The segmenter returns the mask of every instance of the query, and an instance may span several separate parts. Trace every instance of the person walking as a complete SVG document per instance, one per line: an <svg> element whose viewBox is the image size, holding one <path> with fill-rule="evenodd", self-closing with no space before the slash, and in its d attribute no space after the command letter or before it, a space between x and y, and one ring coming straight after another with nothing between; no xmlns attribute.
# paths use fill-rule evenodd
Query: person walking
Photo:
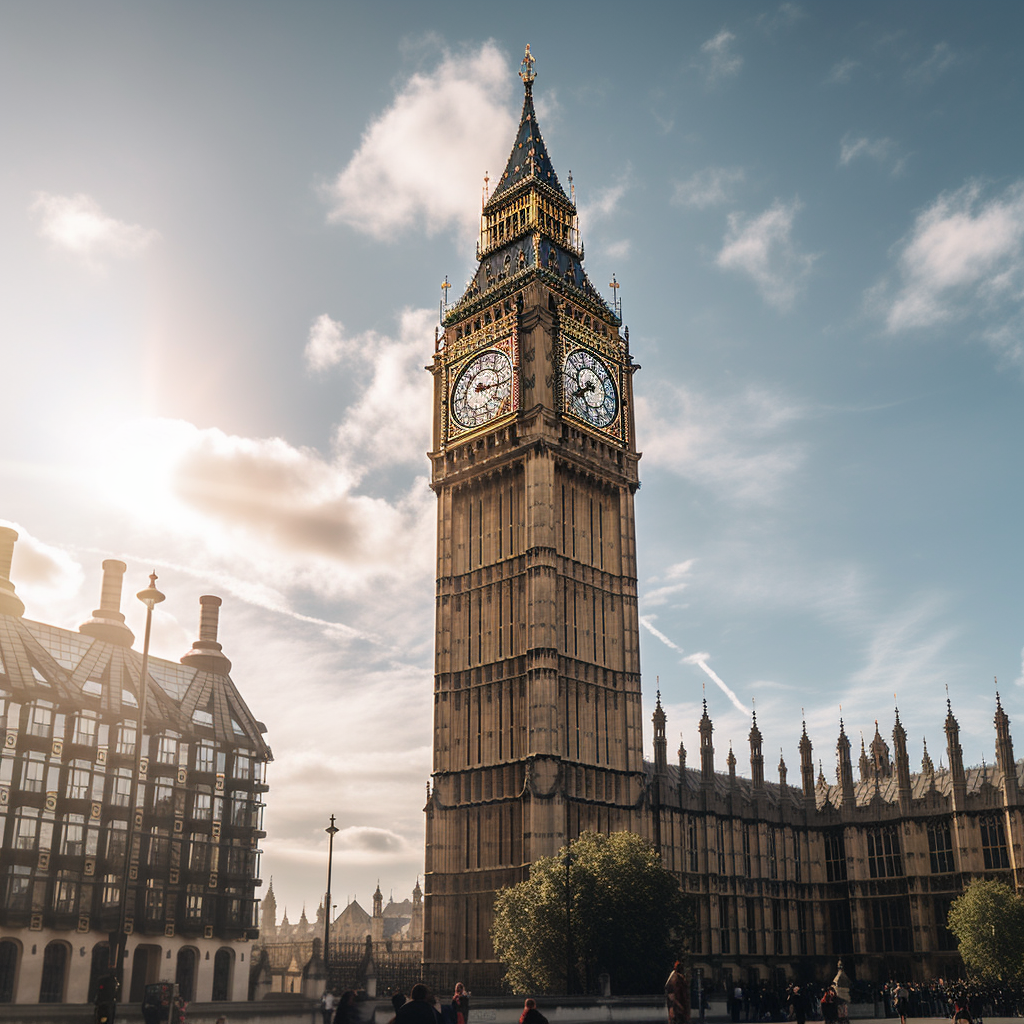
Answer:
<svg viewBox="0 0 1024 1024"><path fill-rule="evenodd" d="M805 1024L807 1015L807 1009L806 1000L799 985L793 985L789 994L786 1005L793 1020L798 1024Z"/></svg>
<svg viewBox="0 0 1024 1024"><path fill-rule="evenodd" d="M830 985L826 990L820 1001L823 1024L836 1024L839 1014L838 997L836 991L835 985Z"/></svg>
<svg viewBox="0 0 1024 1024"><path fill-rule="evenodd" d="M901 1024L906 1024L906 1019L908 1011L908 1003L909 993L900 981L893 992L894 1005L900 1018Z"/></svg>
<svg viewBox="0 0 1024 1024"><path fill-rule="evenodd" d="M536 1001L532 998L526 998L524 1005L524 1009L520 1017L519 1024L548 1024L548 1020L537 1008Z"/></svg>
<svg viewBox="0 0 1024 1024"><path fill-rule="evenodd" d="M429 991L426 985L421 982L413 986L409 999L398 1009L395 1019L397 1024L441 1024L441 1015L429 1000Z"/></svg>
<svg viewBox="0 0 1024 1024"><path fill-rule="evenodd" d="M689 987L681 961L676 961L666 981L664 988L666 999L668 1024L688 1024L690 1017L690 996Z"/></svg>
<svg viewBox="0 0 1024 1024"><path fill-rule="evenodd" d="M468 1024L469 1012L469 993L466 991L462 982L457 982L451 1002L454 1020L454 1024Z"/></svg>
<svg viewBox="0 0 1024 1024"><path fill-rule="evenodd" d="M332 1024L336 1007L338 1002L338 998L334 991L328 987L323 994L321 1000L321 1011L323 1019L323 1024Z"/></svg>
<svg viewBox="0 0 1024 1024"><path fill-rule="evenodd" d="M356 1024L357 1019L356 1006L356 994L354 990L347 990L341 994L334 1011L333 1024Z"/></svg>

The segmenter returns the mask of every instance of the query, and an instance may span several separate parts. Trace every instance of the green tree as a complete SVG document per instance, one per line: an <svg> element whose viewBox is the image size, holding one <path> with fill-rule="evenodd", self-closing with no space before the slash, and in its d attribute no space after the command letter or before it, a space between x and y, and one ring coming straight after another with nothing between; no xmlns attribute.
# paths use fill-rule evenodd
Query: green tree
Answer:
<svg viewBox="0 0 1024 1024"><path fill-rule="evenodd" d="M1024 900L1008 886L995 880L975 879L951 906L948 915L948 927L957 940L960 954L971 976L979 980L1024 980Z"/></svg>
<svg viewBox="0 0 1024 1024"><path fill-rule="evenodd" d="M572 991L579 993L595 989L598 975L607 971L617 994L660 992L673 961L681 957L691 931L690 906L675 877L662 867L658 852L639 835L627 832L604 835L584 831L568 848L568 865L565 847L555 857L538 859L531 867L529 879L497 893L492 937L496 955L506 968L505 984L515 993ZM567 989L567 963L571 983Z"/></svg>

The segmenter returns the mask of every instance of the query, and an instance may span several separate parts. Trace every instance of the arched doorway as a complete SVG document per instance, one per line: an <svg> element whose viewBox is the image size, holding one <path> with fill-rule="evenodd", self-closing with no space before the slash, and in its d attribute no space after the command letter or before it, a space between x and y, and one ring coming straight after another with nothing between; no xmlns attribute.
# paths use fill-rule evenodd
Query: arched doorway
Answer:
<svg viewBox="0 0 1024 1024"><path fill-rule="evenodd" d="M175 979L180 994L183 999L190 1002L194 999L197 962L198 957L196 949L190 947L182 947L178 952Z"/></svg>
<svg viewBox="0 0 1024 1024"><path fill-rule="evenodd" d="M9 1003L14 1001L20 949L19 944L13 940L5 939L0 942L0 1003Z"/></svg>
<svg viewBox="0 0 1024 1024"><path fill-rule="evenodd" d="M144 996L145 986L160 981L162 951L160 945L140 944L135 949L132 963L131 978L129 992L129 1001L133 1003L141 1003Z"/></svg>
<svg viewBox="0 0 1024 1024"><path fill-rule="evenodd" d="M47 945L44 952L39 999L39 1003L59 1003L64 1001L64 995L67 971L69 948L65 943L54 941Z"/></svg>
<svg viewBox="0 0 1024 1024"><path fill-rule="evenodd" d="M212 1001L225 1001L230 999L232 970L233 964L233 954L231 950L226 948L220 948L214 956L214 970L212 988Z"/></svg>

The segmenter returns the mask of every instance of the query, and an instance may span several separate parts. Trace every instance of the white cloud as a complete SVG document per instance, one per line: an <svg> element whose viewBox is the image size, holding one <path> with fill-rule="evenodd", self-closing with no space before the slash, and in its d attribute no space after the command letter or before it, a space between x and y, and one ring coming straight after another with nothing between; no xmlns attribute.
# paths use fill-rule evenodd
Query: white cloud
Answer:
<svg viewBox="0 0 1024 1024"><path fill-rule="evenodd" d="M205 575L221 574L222 583L254 604L280 611L288 610L287 591L297 587L326 597L357 593L370 582L430 573L430 492L422 478L412 482L407 492L390 499L358 491L364 467L347 463L344 458L327 459L313 449L296 447L281 438L246 438L176 420L150 419L128 423L114 438L98 478L103 500L141 529L158 531L166 558L175 558L184 566L203 562Z"/></svg>
<svg viewBox="0 0 1024 1024"><path fill-rule="evenodd" d="M791 2L783 2L775 11L762 13L757 19L757 24L767 35L771 35L778 31L791 27L804 17L804 13L800 6Z"/></svg>
<svg viewBox="0 0 1024 1024"><path fill-rule="evenodd" d="M674 181L672 201L674 205L703 209L731 202L733 188L744 180L744 171L740 168L731 168L709 167L694 174L684 181Z"/></svg>
<svg viewBox="0 0 1024 1024"><path fill-rule="evenodd" d="M44 606L79 594L84 580L82 565L63 549L43 542L17 523L0 519L0 525L14 529L19 535L14 550L11 574L18 595L30 610L35 603Z"/></svg>
<svg viewBox="0 0 1024 1024"><path fill-rule="evenodd" d="M788 204L777 201L763 213L746 221L737 213L729 214L729 227L721 249L716 258L717 265L724 269L741 271L752 278L765 301L781 310L790 308L813 266L816 256L799 252L793 243L792 232L795 216L802 204L797 200Z"/></svg>
<svg viewBox="0 0 1024 1024"><path fill-rule="evenodd" d="M860 66L859 62L848 58L843 58L833 65L825 81L830 84L846 84L851 80L854 70Z"/></svg>
<svg viewBox="0 0 1024 1024"><path fill-rule="evenodd" d="M703 67L708 84L714 84L724 79L738 74L743 64L743 57L732 52L731 48L736 39L735 35L726 29L722 30L701 45L701 52L704 56Z"/></svg>
<svg viewBox="0 0 1024 1024"><path fill-rule="evenodd" d="M937 43L927 58L906 71L906 79L913 84L920 86L927 86L933 84L938 78L957 64L960 59L946 42Z"/></svg>
<svg viewBox="0 0 1024 1024"><path fill-rule="evenodd" d="M1021 669L1020 674L1015 681L1015 685L1019 686L1024 687L1024 648L1022 648L1021 655Z"/></svg>
<svg viewBox="0 0 1024 1024"><path fill-rule="evenodd" d="M957 631L955 627L939 627L936 622L944 602L936 596L922 597L906 608L875 622L868 639L863 667L853 673L849 680L850 693L844 702L869 710L877 705L878 700L903 691L916 692L935 687L955 673L955 666L950 665L946 650Z"/></svg>
<svg viewBox="0 0 1024 1024"><path fill-rule="evenodd" d="M579 205L579 212L581 228L592 222L612 216L616 211L621 200L628 190L630 170L627 166L626 171L612 184L598 191L590 201Z"/></svg>
<svg viewBox="0 0 1024 1024"><path fill-rule="evenodd" d="M389 240L414 224L421 224L430 235L453 226L470 235L479 229L479 209L474 198L479 195L485 170L493 182L504 168L509 142L515 132L515 122L507 104L514 83L506 58L491 41L474 51L460 54L446 53L434 72L414 74L400 89L390 106L366 128L358 150L325 191L330 221L344 223L378 239Z"/></svg>
<svg viewBox="0 0 1024 1024"><path fill-rule="evenodd" d="M642 600L644 607L652 607L665 604L688 588L691 574L695 559L689 559L683 562L674 563L657 575L649 579L653 589L643 591Z"/></svg>
<svg viewBox="0 0 1024 1024"><path fill-rule="evenodd" d="M128 257L138 254L160 237L159 233L136 224L129 224L106 215L95 200L81 193L70 196L54 195L44 192L37 192L29 209L39 220L39 234L57 247L80 257L89 262L98 262L107 257Z"/></svg>
<svg viewBox="0 0 1024 1024"><path fill-rule="evenodd" d="M601 249L607 259L618 259L625 260L631 255L632 249L632 242L628 239L621 239L616 241L602 244Z"/></svg>
<svg viewBox="0 0 1024 1024"><path fill-rule="evenodd" d="M1024 181L1017 181L995 198L983 199L981 183L971 181L955 192L944 193L918 215L909 236L900 244L898 259L900 287L891 298L885 280L869 294L869 300L881 305L889 333L923 328L977 313L987 321L983 336L1015 363L1023 359L1020 336L1011 326L1020 322L1024 287Z"/></svg>
<svg viewBox="0 0 1024 1024"><path fill-rule="evenodd" d="M859 157L867 157L881 164L888 160L894 148L893 140L887 138L871 139L864 136L854 137L851 133L847 133L841 141L840 154L840 165L846 166Z"/></svg>
<svg viewBox="0 0 1024 1024"><path fill-rule="evenodd" d="M359 350L361 338L346 336L342 322L334 320L327 314L322 314L314 320L310 328L304 356L308 369L321 372L339 363ZM364 334L363 339L369 337Z"/></svg>
<svg viewBox="0 0 1024 1024"><path fill-rule="evenodd" d="M805 458L803 446L781 436L787 426L805 416L801 409L762 389L750 389L740 395L722 399L711 398L667 382L656 383L636 400L638 422L645 424L645 435L641 440L645 460L712 490L721 498L741 504L771 502Z"/></svg>
<svg viewBox="0 0 1024 1024"><path fill-rule="evenodd" d="M428 353L433 351L433 328L436 322L436 309L406 310L401 313L398 339L369 333L363 336L358 355L358 367L369 374L359 400L348 407L334 435L337 453L348 462L366 466L401 463L422 468L430 442L430 418L432 377L424 368Z"/></svg>

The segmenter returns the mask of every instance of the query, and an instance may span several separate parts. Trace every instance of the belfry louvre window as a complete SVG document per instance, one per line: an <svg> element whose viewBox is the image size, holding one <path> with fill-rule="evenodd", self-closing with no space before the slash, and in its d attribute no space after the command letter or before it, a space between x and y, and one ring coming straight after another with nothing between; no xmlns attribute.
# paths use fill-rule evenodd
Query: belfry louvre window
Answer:
<svg viewBox="0 0 1024 1024"><path fill-rule="evenodd" d="M952 847L950 827L948 821L937 821L928 824L928 835L931 873L949 873L955 871L955 865Z"/></svg>
<svg viewBox="0 0 1024 1024"><path fill-rule="evenodd" d="M1009 867L1009 863L1003 821L1000 815L986 815L979 818L984 865L986 869L1004 869Z"/></svg>
<svg viewBox="0 0 1024 1024"><path fill-rule="evenodd" d="M901 877L903 873L902 861L898 831L892 826L867 830L867 839L869 873L871 878Z"/></svg>
<svg viewBox="0 0 1024 1024"><path fill-rule="evenodd" d="M847 874L844 838L841 831L825 832L823 836L825 851L826 877L829 882L846 880Z"/></svg>

